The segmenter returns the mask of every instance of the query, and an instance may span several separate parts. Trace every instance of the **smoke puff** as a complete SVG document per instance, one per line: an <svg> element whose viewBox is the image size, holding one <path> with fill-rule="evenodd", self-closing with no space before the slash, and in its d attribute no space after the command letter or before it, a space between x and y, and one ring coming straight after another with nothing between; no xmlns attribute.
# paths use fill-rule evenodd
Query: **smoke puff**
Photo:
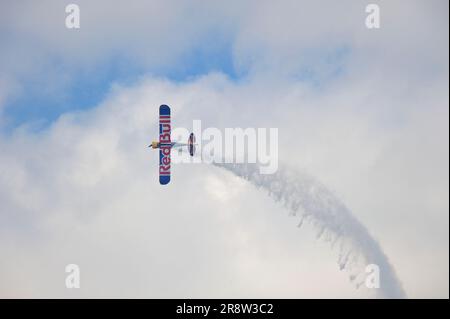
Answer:
<svg viewBox="0 0 450 319"><path fill-rule="evenodd" d="M333 248L337 243L339 247L338 265L341 270L347 270L350 274L350 279L358 289L364 282L365 278L361 278L362 269L369 264L376 264L380 270L380 287L377 291L378 296L382 298L406 298L404 290L386 256L377 241L371 236L366 228L354 217L349 209L329 190L312 176L289 169L281 165L275 174L263 175L259 173L259 166L255 164L232 164L214 163L216 167L221 167L250 182L258 188L265 189L275 201L283 203L292 216L299 216L300 220L298 224L299 228L306 221L312 223L317 229L317 238L323 238L331 243Z"/></svg>

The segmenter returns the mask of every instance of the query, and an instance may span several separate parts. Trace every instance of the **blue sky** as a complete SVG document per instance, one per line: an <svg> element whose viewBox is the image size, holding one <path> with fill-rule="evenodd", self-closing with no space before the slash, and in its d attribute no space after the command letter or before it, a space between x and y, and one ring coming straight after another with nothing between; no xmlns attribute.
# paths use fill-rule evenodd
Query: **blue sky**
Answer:
<svg viewBox="0 0 450 319"><path fill-rule="evenodd" d="M178 83L190 81L199 76L214 72L219 72L227 76L230 80L235 81L246 76L245 69L236 70L233 59L232 44L224 41L218 41L219 45L209 45L194 47L184 53L171 65L146 67L126 56L109 56L88 69L79 69L67 66L63 61L51 61L52 68L56 68L58 73L66 74L69 80L56 91L41 90L46 85L34 76L30 79L24 78L21 84L21 94L11 98L5 106L4 115L7 125L2 128L7 131L25 123L30 124L33 129L39 129L44 128L55 120L63 113L88 109L96 106L106 97L112 85L117 84L125 86L131 86L145 76L160 77ZM308 60L325 65L328 70L326 75L316 74L315 66L303 65L290 76L294 81L307 82L312 86L319 87L343 74L350 50L348 46L342 45L331 50L317 48L303 55ZM43 73L46 69L41 69Z"/></svg>
<svg viewBox="0 0 450 319"><path fill-rule="evenodd" d="M42 89L43 85L35 76L30 79L25 78L21 83L21 94L11 98L5 106L4 115L7 121L7 126L2 128L8 130L25 123L33 123L36 129L45 127L66 112L88 109L98 105L107 95L113 84L128 86L132 85L144 76L149 76L165 78L171 81L182 83L211 72L220 72L226 75L229 79L236 80L240 77L234 68L231 47L228 43L228 45L197 47L192 48L177 59L173 65L160 67L145 67L125 56L119 56L109 57L95 65L88 70L69 67L63 63L51 62L52 66L57 68L58 72L68 74L69 79L67 83L50 94Z"/></svg>
<svg viewBox="0 0 450 319"><path fill-rule="evenodd" d="M168 6L162 15L168 15L167 20L128 8L114 7L109 16L89 16L93 9L101 8L101 3L80 2L81 14L81 29L67 30L63 24L64 6L50 2L46 5L52 10L45 10L45 5L35 8L32 15L23 6L11 3L4 8L4 21L0 28L0 40L2 46L0 70L16 89L8 93L3 106L3 122L1 130L7 132L23 124L31 125L33 129L45 128L62 114L69 111L89 109L99 104L107 95L112 84L133 85L145 76L165 78L173 82L182 83L212 72L221 72L234 81L247 77L250 72L272 77L289 77L291 81L307 82L313 87L319 88L344 74L352 51L352 45L347 37L335 36L331 42L317 30L319 41L311 45L296 43L291 50L288 37L282 40L280 48L270 42L279 40L252 35L252 27L244 27L252 5L211 7L211 17L193 22L189 19L180 19L184 11L201 13L203 9L180 6L179 12ZM292 37L300 39L307 29L296 35L296 29L281 28L280 32L292 33ZM132 23L118 25L116 21L128 16ZM158 24L167 25L167 30L160 28ZM273 28L280 28L278 21ZM43 18L47 23L41 24Z"/></svg>

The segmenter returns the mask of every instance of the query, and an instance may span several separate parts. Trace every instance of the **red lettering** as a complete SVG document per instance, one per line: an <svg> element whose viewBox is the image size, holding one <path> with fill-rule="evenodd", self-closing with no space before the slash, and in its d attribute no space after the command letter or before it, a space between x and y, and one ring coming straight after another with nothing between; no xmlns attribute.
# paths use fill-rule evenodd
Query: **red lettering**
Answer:
<svg viewBox="0 0 450 319"><path fill-rule="evenodd" d="M170 123L166 124L161 124L161 129L162 133L169 133L171 131L171 127Z"/></svg>
<svg viewBox="0 0 450 319"><path fill-rule="evenodd" d="M170 137L170 133L166 133L164 134L160 134L159 141L160 139L160 143L170 143L171 141Z"/></svg>
<svg viewBox="0 0 450 319"><path fill-rule="evenodd" d="M170 165L160 165L159 172L160 175L170 175Z"/></svg>
<svg viewBox="0 0 450 319"><path fill-rule="evenodd" d="M167 157L170 156L170 149L171 151L170 147L166 146L164 146L160 148L163 155Z"/></svg>

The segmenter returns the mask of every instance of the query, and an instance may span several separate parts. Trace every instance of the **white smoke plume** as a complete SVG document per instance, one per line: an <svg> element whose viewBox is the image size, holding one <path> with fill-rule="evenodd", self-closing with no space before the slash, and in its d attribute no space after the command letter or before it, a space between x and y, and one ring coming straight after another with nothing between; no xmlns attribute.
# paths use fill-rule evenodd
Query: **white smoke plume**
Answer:
<svg viewBox="0 0 450 319"><path fill-rule="evenodd" d="M376 289L378 298L406 298L404 290L386 256L377 241L371 236L366 228L354 217L349 209L329 190L322 184L310 175L302 173L280 166L275 174L265 175L259 174L259 168L257 164L224 164L214 163L215 166L221 167L250 182L258 188L266 190L275 201L280 202L287 208L292 216L299 216L298 228L306 221L312 223L317 230L317 238L321 238L331 243L332 247L338 246L339 252L338 262L340 270L345 270L349 272L350 279L358 288L365 283L366 274L363 269L369 264L376 264L380 270L380 287Z"/></svg>

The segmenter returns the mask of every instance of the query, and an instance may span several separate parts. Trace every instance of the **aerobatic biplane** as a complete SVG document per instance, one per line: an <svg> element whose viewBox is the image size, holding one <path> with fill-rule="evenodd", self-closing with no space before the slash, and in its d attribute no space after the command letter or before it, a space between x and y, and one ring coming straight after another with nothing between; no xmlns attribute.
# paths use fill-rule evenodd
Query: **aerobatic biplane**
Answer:
<svg viewBox="0 0 450 319"><path fill-rule="evenodd" d="M187 143L173 142L171 140L171 125L170 108L166 105L161 105L159 109L159 141L154 141L148 146L154 149L159 149L159 181L162 186L170 182L171 161L171 149L177 149L181 152L185 147L189 152L190 156L194 156L195 152L195 134L190 133Z"/></svg>

